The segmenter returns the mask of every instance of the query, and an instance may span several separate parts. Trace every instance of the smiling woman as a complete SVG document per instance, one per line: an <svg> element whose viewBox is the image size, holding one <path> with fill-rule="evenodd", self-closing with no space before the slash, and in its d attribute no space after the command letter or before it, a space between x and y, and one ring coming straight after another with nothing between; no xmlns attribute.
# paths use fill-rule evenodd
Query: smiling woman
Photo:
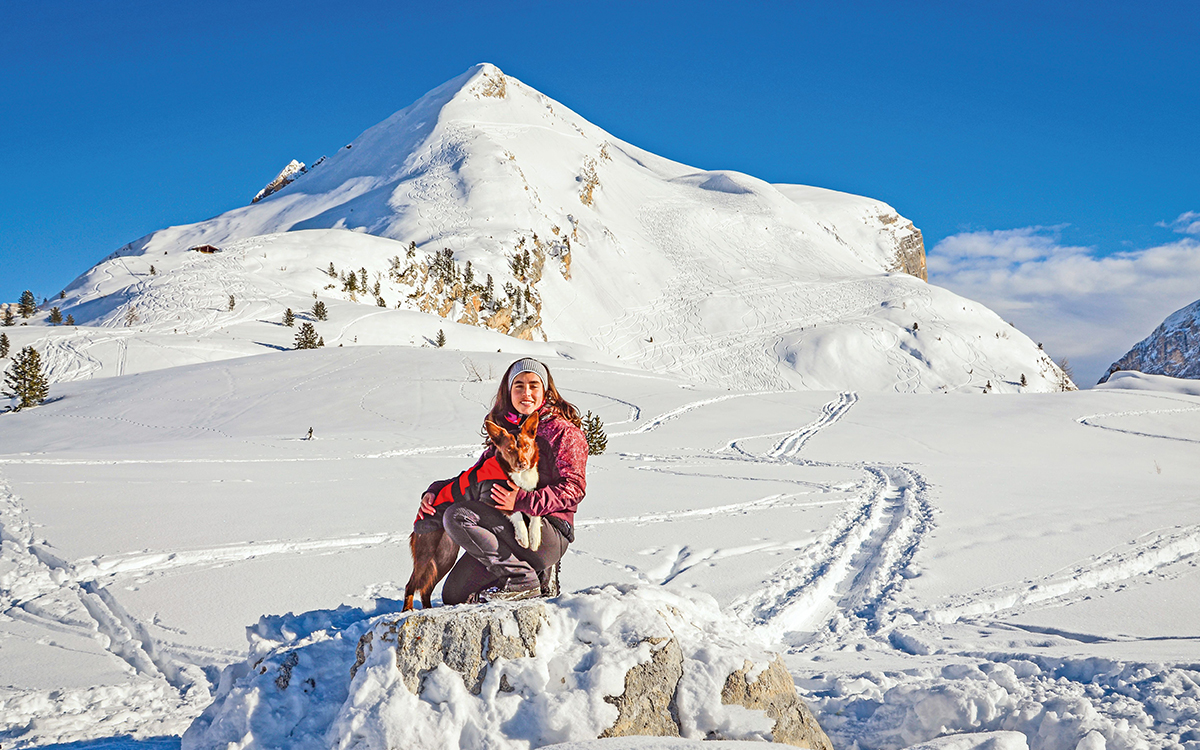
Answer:
<svg viewBox="0 0 1200 750"><path fill-rule="evenodd" d="M422 515L413 530L418 533L428 528L430 520L439 516L447 536L465 552L450 571L443 587L442 602L449 605L473 601L529 598L550 590L548 578L574 538L574 514L585 493L588 447L577 408L560 396L548 368L537 360L526 358L513 362L505 372L485 423L503 437L506 431L520 439L520 434L536 431L536 472L524 472L536 477L536 484L526 490L507 481L494 482L489 492L476 499L459 499L439 514L434 499L455 479L432 483L422 497ZM518 513L544 520L540 544L527 547L519 542L507 514ZM497 447L491 443L474 466L474 472L498 455Z"/></svg>

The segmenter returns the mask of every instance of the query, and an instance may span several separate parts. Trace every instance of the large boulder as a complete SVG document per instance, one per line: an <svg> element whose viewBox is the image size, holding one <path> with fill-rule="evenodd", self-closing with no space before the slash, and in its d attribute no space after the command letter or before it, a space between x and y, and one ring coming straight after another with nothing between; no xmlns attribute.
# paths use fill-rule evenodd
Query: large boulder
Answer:
<svg viewBox="0 0 1200 750"><path fill-rule="evenodd" d="M660 588L609 585L549 600L442 608L364 618L347 626L305 634L298 642L282 643L223 680L217 700L185 735L184 749L244 747L429 748L534 748L561 742L648 734L702 740L758 740L831 750L829 741L800 697L782 661L764 651L755 633L705 597L689 597Z"/></svg>

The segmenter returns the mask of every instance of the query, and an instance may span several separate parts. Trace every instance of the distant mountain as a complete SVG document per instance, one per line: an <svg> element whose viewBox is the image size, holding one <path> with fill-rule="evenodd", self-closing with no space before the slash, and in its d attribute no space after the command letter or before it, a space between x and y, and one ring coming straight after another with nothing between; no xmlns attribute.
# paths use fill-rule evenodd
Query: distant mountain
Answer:
<svg viewBox="0 0 1200 750"><path fill-rule="evenodd" d="M731 387L928 391L1045 391L1074 386L1031 340L985 307L925 282L925 253L920 231L884 202L818 188L767 183L736 171L705 171L656 156L616 138L565 107L486 63L435 89L310 168L293 161L251 204L199 223L165 228L128 245L75 281L61 307L81 324L199 333L225 326L226 297L258 315L274 317L286 306L302 311L319 296L329 304L352 304L386 313L398 307L523 338L584 343L631 365Z"/></svg>
<svg viewBox="0 0 1200 750"><path fill-rule="evenodd" d="M1111 365L1108 372L1099 382L1105 383L1112 374L1121 371L1136 371L1185 379L1200 379L1200 299L1171 314L1146 338L1137 344L1119 360Z"/></svg>

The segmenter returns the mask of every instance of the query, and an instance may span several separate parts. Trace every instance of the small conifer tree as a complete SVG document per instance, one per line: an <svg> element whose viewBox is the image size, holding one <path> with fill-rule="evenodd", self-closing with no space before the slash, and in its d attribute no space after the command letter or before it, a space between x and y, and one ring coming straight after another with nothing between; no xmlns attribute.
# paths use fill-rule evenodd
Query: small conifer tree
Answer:
<svg viewBox="0 0 1200 750"><path fill-rule="evenodd" d="M588 444L588 455L600 455L606 450L607 444L607 437L603 428L603 424L598 415L595 415L589 410L582 421L584 431Z"/></svg>
<svg viewBox="0 0 1200 750"><path fill-rule="evenodd" d="M435 345L440 348L446 346L446 336L443 329L439 329L436 336L435 341Z"/></svg>
<svg viewBox="0 0 1200 750"><path fill-rule="evenodd" d="M332 278L337 278L338 274L333 263L330 261L329 267L326 272Z"/></svg>
<svg viewBox="0 0 1200 750"><path fill-rule="evenodd" d="M314 303L312 310L312 314L316 320L323 321L327 319L327 310L323 301L318 300L318 301Z"/></svg>
<svg viewBox="0 0 1200 750"><path fill-rule="evenodd" d="M124 318L125 326L128 327L139 321L139 315L136 306L131 306L127 311Z"/></svg>
<svg viewBox="0 0 1200 750"><path fill-rule="evenodd" d="M7 334L0 334L0 359L9 357L8 356L10 348L10 343Z"/></svg>
<svg viewBox="0 0 1200 750"><path fill-rule="evenodd" d="M157 272L154 265L152 264L149 268L149 274L151 275L155 275L158 273Z"/></svg>
<svg viewBox="0 0 1200 750"><path fill-rule="evenodd" d="M1022 372L1020 379L1020 384L1022 387L1026 387L1028 385L1026 375Z"/></svg>
<svg viewBox="0 0 1200 750"><path fill-rule="evenodd" d="M63 321L63 317L59 308L56 306L52 307L49 315L48 322L53 325L61 325Z"/></svg>
<svg viewBox="0 0 1200 750"><path fill-rule="evenodd" d="M359 290L357 277L354 271L351 271L343 286L343 291L356 292Z"/></svg>
<svg viewBox="0 0 1200 750"><path fill-rule="evenodd" d="M317 343L317 347L322 347L326 346L324 341L323 336L319 337Z"/></svg>
<svg viewBox="0 0 1200 750"><path fill-rule="evenodd" d="M294 327L295 320L293 311L288 307L283 315L282 324L289 327Z"/></svg>
<svg viewBox="0 0 1200 750"><path fill-rule="evenodd" d="M72 314L68 314L68 315L64 323L69 326L75 326L76 324Z"/></svg>
<svg viewBox="0 0 1200 750"><path fill-rule="evenodd" d="M228 297L228 304L227 309L230 311L234 310L236 304L234 295L230 294Z"/></svg>
<svg viewBox="0 0 1200 750"><path fill-rule="evenodd" d="M303 322L295 336L295 349L313 349L318 347L318 337L314 326L308 322Z"/></svg>
<svg viewBox="0 0 1200 750"><path fill-rule="evenodd" d="M15 411L40 404L48 397L48 382L42 370L40 354L31 346L25 346L14 359L12 364L5 374L3 395L11 399L16 399L20 402L12 409Z"/></svg>
<svg viewBox="0 0 1200 750"><path fill-rule="evenodd" d="M36 300L33 294L30 290L25 290L19 298L19 312L22 317L27 319L33 316L36 312L37 307Z"/></svg>
<svg viewBox="0 0 1200 750"><path fill-rule="evenodd" d="M376 297L376 305L382 308L386 308L386 302L381 295Z"/></svg>
<svg viewBox="0 0 1200 750"><path fill-rule="evenodd" d="M61 299L65 299L65 290L61 290L63 291L60 291L59 298Z"/></svg>
<svg viewBox="0 0 1200 750"><path fill-rule="evenodd" d="M10 327L15 325L15 315L11 308L5 308L3 315L3 326Z"/></svg>

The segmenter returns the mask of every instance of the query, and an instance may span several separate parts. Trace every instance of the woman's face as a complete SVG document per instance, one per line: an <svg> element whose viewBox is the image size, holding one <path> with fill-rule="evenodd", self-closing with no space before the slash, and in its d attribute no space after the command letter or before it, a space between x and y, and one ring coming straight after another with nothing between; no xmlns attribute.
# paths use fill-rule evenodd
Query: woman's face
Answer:
<svg viewBox="0 0 1200 750"><path fill-rule="evenodd" d="M517 412L522 415L528 415L537 411L544 404L545 396L543 383L537 374L530 372L523 372L516 376L510 390L510 399Z"/></svg>

